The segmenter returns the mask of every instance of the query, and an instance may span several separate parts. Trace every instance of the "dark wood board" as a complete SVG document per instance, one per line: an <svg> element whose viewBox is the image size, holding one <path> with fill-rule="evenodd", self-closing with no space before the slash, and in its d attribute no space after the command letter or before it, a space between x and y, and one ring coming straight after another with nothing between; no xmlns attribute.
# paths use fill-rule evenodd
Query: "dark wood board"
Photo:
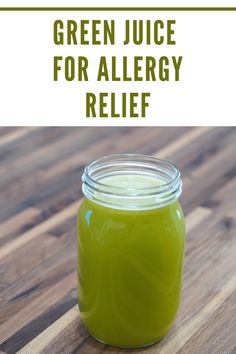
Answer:
<svg viewBox="0 0 236 354"><path fill-rule="evenodd" d="M122 127L80 128L29 128L0 128L0 349L0 353L49 354L75 353L86 354L133 352L147 354L162 353L175 354L236 353L236 128L189 127L147 128ZM160 342L146 349L128 350L108 347L90 337L80 320L77 304L77 292L76 215L82 195L81 188L81 177L84 166L95 159L112 153L141 153L169 159L175 163L182 172L184 187L181 199L186 217L187 233L182 301L175 324L167 336Z"/></svg>

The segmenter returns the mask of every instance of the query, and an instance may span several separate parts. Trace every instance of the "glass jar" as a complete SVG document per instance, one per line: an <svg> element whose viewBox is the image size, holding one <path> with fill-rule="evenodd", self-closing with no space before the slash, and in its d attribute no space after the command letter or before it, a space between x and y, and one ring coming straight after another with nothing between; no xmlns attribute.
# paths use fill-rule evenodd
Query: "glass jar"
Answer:
<svg viewBox="0 0 236 354"><path fill-rule="evenodd" d="M159 340L168 332L174 321L180 300L185 236L184 216L178 200L182 189L182 184L179 171L171 162L144 155L125 154L108 156L95 161L86 167L82 179L83 183L82 188L85 197L79 209L78 220L78 299L81 318L90 334L101 342L114 346L123 347L140 347L149 345Z"/></svg>

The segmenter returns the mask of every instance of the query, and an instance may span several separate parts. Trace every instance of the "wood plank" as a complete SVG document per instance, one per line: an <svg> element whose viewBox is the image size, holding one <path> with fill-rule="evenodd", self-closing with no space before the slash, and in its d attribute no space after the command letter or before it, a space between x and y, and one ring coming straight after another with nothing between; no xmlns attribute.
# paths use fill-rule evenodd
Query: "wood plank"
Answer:
<svg viewBox="0 0 236 354"><path fill-rule="evenodd" d="M23 308L29 306L32 301L43 294L48 289L65 278L69 274L76 270L76 250L70 246L60 251L37 266L32 271L25 274L20 278L16 280L6 288L4 290L1 296L1 300L0 323L3 323L14 315ZM68 294L70 294L72 289L68 289ZM76 279L75 279L74 288L76 288Z"/></svg>
<svg viewBox="0 0 236 354"><path fill-rule="evenodd" d="M187 236L183 286L182 302L175 324L167 336L160 342L146 349L131 350L140 354L161 353L180 353L187 354L212 353L217 354L234 353L236 346L235 330L236 322L233 314L235 310L236 282L235 272L236 266L235 248L236 218L235 196L236 190L236 128L197 127L143 128L128 127L114 128L95 128L41 128L34 130L26 128L0 131L1 164L0 177L0 335L1 341L0 350L6 354L21 353L64 354L81 353L85 354L112 353L126 353L127 350L109 347L90 337L80 320L76 302L77 295L76 284L77 265L76 260L76 216L81 196L81 174L85 164L99 157L113 153L144 153L169 158L181 168L184 184L183 194L181 200L185 210Z"/></svg>
<svg viewBox="0 0 236 354"><path fill-rule="evenodd" d="M189 183L184 187L185 198L183 202L184 207L189 211L197 205L205 202L208 196L225 184L231 177L226 176L231 170L235 168L236 161L235 161L236 139L234 144L227 146L221 151L217 154L213 156L210 160L205 162L196 169L192 174L189 179ZM224 164L224 168L222 168L222 164Z"/></svg>
<svg viewBox="0 0 236 354"><path fill-rule="evenodd" d="M184 352L191 352L191 354L198 354L202 352L219 353L225 353L225 338L227 338L228 347L227 352L233 354L236 352L235 341L236 326L236 322L235 318L232 318L232 321L229 321L228 316L229 313L234 314L236 311L236 292L234 291L222 304L219 308L215 310L211 316L206 320L194 334L190 340L188 340L181 350Z"/></svg>
<svg viewBox="0 0 236 354"><path fill-rule="evenodd" d="M189 145L192 141L197 139L201 136L205 134L209 131L213 129L212 127L201 127L191 130L183 136L180 137L180 138L154 153L154 157L155 156L159 158L166 158L177 151L184 148Z"/></svg>
<svg viewBox="0 0 236 354"><path fill-rule="evenodd" d="M74 288L76 280L76 272L73 272L58 283L51 287L47 290L41 295L34 300L26 307L21 310L6 321L0 326L0 342L3 342L13 335L14 333L18 331L27 323L33 320L35 317L40 315L54 304L61 298L70 290Z"/></svg>
<svg viewBox="0 0 236 354"><path fill-rule="evenodd" d="M76 305L59 319L55 322L38 336L18 352L20 354L26 354L30 353L39 354L58 336L73 322L78 319L78 306ZM78 333L78 336L80 336L80 333Z"/></svg>
<svg viewBox="0 0 236 354"><path fill-rule="evenodd" d="M160 353L167 354L174 354L178 352L184 345L194 334L205 322L224 302L236 289L236 274L230 278L216 295L204 306L200 312L199 312L192 318L183 326L178 330L168 342L167 344L162 347ZM149 352L152 353L152 351Z"/></svg>
<svg viewBox="0 0 236 354"><path fill-rule="evenodd" d="M53 268L53 261L56 262L58 254L63 258L63 252L69 252L73 258L76 254L73 250L75 229L71 232L67 232L60 236L55 236L51 234L44 234L40 236L40 241L36 238L28 242L22 247L19 248L9 255L9 257L5 258L3 265L5 270L1 275L2 283L2 287L0 293L0 297L4 305L4 311L2 310L1 317L5 311L9 311L8 303L12 304L12 300L17 299L25 293L29 299L29 297L35 287L37 292L41 289L43 283L39 281L38 277L34 278L34 282L29 284L30 277L27 273L32 271L37 269L42 273L43 271L48 272L51 266ZM41 267L45 264L47 264L47 268ZM48 278L44 275L45 280ZM13 307L16 307L15 303Z"/></svg>
<svg viewBox="0 0 236 354"><path fill-rule="evenodd" d="M211 210L207 208L203 207L198 207L192 211L186 218L186 231L187 235L195 226L200 225L203 220L211 215Z"/></svg>
<svg viewBox="0 0 236 354"><path fill-rule="evenodd" d="M18 130L16 129L20 129L16 127L12 127L8 126L10 127L0 127L0 137L5 135L9 133Z"/></svg>
<svg viewBox="0 0 236 354"><path fill-rule="evenodd" d="M24 128L18 129L7 134L0 138L0 146L2 146L6 144L8 144L31 133L31 132L36 130L40 128L36 127L26 127Z"/></svg>
<svg viewBox="0 0 236 354"><path fill-rule="evenodd" d="M13 232L16 231L22 227L27 222L29 222L34 218L40 214L40 210L30 207L32 208L27 208L25 209L21 212L11 218L7 220L3 223L0 223L0 239Z"/></svg>
<svg viewBox="0 0 236 354"><path fill-rule="evenodd" d="M63 210L55 215L44 222L38 225L34 228L28 231L16 239L10 242L3 246L0 250L0 259L7 256L10 253L14 251L19 247L21 247L28 242L33 239L46 232L55 226L68 219L75 215L76 215L77 212L79 207L79 202L75 202L68 207Z"/></svg>

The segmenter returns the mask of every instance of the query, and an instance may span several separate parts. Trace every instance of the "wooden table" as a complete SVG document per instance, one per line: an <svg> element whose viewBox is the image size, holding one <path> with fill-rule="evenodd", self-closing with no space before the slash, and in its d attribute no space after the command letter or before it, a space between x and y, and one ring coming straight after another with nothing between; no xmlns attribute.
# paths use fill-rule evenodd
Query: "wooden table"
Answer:
<svg viewBox="0 0 236 354"><path fill-rule="evenodd" d="M236 353L236 147L236 128L89 128L0 128L0 319L0 353L25 353L29 354L46 353L84 353L88 354L133 352L149 354L158 353L184 353L189 354ZM166 338L147 349L125 350L108 347L90 337L81 323L77 306L76 279L76 214L81 196L81 176L84 165L102 155L126 152L150 154L169 159L176 163L183 173L184 189L182 200L187 222L187 239L182 302L174 327Z"/></svg>

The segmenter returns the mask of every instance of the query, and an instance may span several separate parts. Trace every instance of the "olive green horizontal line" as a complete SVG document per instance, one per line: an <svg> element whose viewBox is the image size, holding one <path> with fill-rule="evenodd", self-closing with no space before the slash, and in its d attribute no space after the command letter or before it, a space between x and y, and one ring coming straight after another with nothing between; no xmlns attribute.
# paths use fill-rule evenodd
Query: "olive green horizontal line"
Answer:
<svg viewBox="0 0 236 354"><path fill-rule="evenodd" d="M0 7L0 11L236 11L236 7Z"/></svg>

